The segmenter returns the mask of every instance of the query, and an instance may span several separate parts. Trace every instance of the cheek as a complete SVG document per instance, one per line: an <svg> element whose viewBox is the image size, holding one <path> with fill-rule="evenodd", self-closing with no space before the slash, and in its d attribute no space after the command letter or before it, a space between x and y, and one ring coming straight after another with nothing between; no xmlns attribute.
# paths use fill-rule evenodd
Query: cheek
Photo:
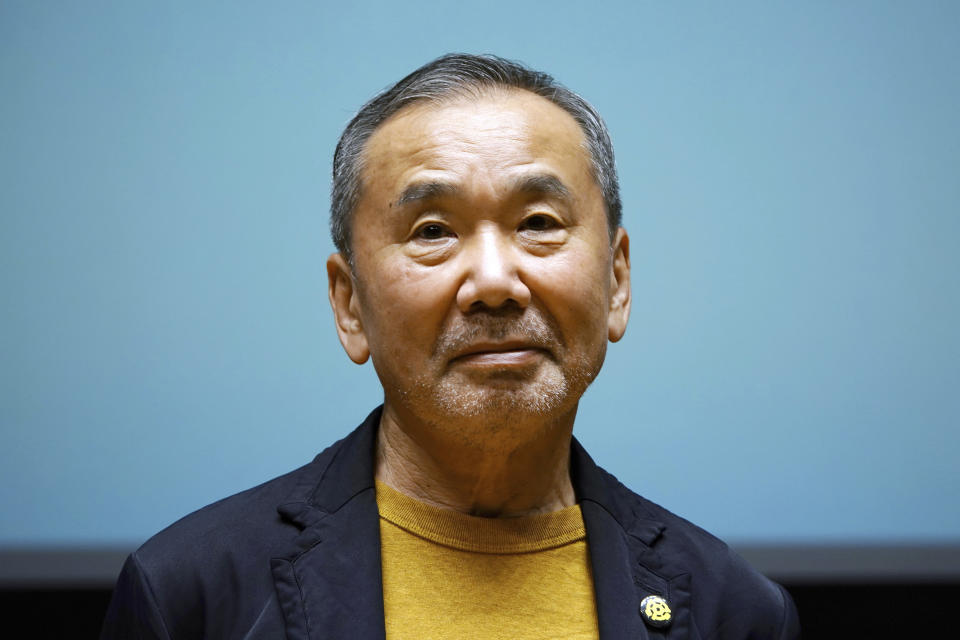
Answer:
<svg viewBox="0 0 960 640"><path fill-rule="evenodd" d="M367 288L363 297L364 320L370 342L378 350L396 350L398 345L407 345L421 349L424 342L433 342L450 306L442 282L427 270L399 263L385 263L378 268L374 287Z"/></svg>
<svg viewBox="0 0 960 640"><path fill-rule="evenodd" d="M560 325L570 348L575 349L579 345L584 346L598 342L605 345L607 333L607 314L609 291L609 276L605 267L595 257L591 259L588 255L579 255L577 258L567 261L561 270L556 271L546 285L549 291L547 303Z"/></svg>

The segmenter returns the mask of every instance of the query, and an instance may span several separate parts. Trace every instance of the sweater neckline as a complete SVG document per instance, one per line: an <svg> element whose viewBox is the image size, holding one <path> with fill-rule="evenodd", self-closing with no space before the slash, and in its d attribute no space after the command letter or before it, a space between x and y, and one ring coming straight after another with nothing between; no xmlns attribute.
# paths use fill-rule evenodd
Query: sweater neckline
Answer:
<svg viewBox="0 0 960 640"><path fill-rule="evenodd" d="M562 546L585 538L586 532L579 503L554 512L521 517L493 518L473 516L423 503L377 480L376 491L378 509L381 518L419 537L451 548L478 553L501 554L516 554L543 551Z"/></svg>

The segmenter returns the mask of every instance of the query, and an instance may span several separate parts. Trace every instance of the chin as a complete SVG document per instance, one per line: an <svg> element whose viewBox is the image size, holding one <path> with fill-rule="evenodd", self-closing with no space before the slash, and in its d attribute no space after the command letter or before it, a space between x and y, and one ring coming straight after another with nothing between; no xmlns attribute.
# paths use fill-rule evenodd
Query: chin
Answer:
<svg viewBox="0 0 960 640"><path fill-rule="evenodd" d="M603 359L584 359L569 367L549 366L540 368L536 373L508 371L488 372L483 375L449 371L435 378L423 376L399 391L398 396L408 412L434 427L438 432L455 433L466 439L472 435L488 438L493 435L524 439L531 434L575 415L580 398L599 371Z"/></svg>
<svg viewBox="0 0 960 640"><path fill-rule="evenodd" d="M439 412L453 418L462 418L485 419L495 422L513 421L528 418L546 418L564 411L565 406L570 404L566 384L555 387L540 389L507 390L495 389L460 389L453 393L445 393L441 390L433 400Z"/></svg>
<svg viewBox="0 0 960 640"><path fill-rule="evenodd" d="M567 415L576 408L580 397L593 377L584 375L566 376L557 369L544 372L534 380L520 381L509 377L488 379L481 383L460 379L445 380L429 391L429 402L439 421L469 422L477 426L485 425L489 429L497 429L532 422L552 422Z"/></svg>

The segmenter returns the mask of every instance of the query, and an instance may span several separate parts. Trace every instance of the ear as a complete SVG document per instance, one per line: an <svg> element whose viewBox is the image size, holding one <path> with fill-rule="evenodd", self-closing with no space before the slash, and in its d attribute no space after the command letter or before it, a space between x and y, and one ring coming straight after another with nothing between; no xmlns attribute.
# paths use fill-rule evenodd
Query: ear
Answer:
<svg viewBox="0 0 960 640"><path fill-rule="evenodd" d="M610 278L610 306L608 316L608 337L611 342L615 342L621 339L625 332L630 313L631 299L629 246L629 238L625 229L621 227L617 230L612 246L613 252Z"/></svg>
<svg viewBox="0 0 960 640"><path fill-rule="evenodd" d="M327 261L328 285L328 294L335 320L338 337L345 351L352 361L362 365L370 356L368 343L360 316L360 305L353 272L350 266L341 254L337 252L332 254Z"/></svg>

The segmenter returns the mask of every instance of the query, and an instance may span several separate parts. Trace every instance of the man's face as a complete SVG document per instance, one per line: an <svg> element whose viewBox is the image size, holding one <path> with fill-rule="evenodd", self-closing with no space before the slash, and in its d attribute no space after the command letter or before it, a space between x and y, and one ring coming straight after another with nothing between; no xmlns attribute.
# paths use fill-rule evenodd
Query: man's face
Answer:
<svg viewBox="0 0 960 640"><path fill-rule="evenodd" d="M441 104L417 104L400 111L379 128L368 141L361 196L352 221L354 273L336 253L328 263L331 294L341 340L351 358L361 363L370 355L385 391L385 408L402 422L438 425L481 423L494 426L574 415L579 398L600 370L608 339L620 339L629 313L629 266L626 234L620 229L611 245L603 199L592 174L581 131L572 117L551 102L527 92L506 89L481 97L456 98Z"/></svg>

